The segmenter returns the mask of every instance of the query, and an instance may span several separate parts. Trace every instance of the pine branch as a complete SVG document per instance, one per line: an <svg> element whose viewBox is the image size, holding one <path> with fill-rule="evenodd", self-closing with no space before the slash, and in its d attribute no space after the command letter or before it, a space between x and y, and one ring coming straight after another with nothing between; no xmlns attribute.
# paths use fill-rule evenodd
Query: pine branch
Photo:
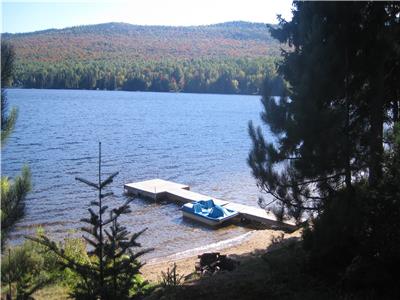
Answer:
<svg viewBox="0 0 400 300"><path fill-rule="evenodd" d="M30 296L34 294L37 291L54 282L55 281L54 278L48 278L43 280L42 280L38 283L34 285L28 290L25 292L24 293L24 297L26 297L26 299L30 299Z"/></svg>
<svg viewBox="0 0 400 300"><path fill-rule="evenodd" d="M18 110L14 107L9 114L8 116L3 116L1 117L3 118L5 117L5 119L1 121L2 125L1 130L1 148L5 145L8 138L10 136L14 129L18 116ZM2 100L4 96L5 98L5 93L2 88L1 94Z"/></svg>
<svg viewBox="0 0 400 300"><path fill-rule="evenodd" d="M119 174L119 172L116 172L111 175L105 180L100 184L100 188L102 188L109 184L113 182L113 178Z"/></svg>
<svg viewBox="0 0 400 300"><path fill-rule="evenodd" d="M133 234L130 239L130 243L131 241L132 243L144 233L148 228L147 227L138 232Z"/></svg>
<svg viewBox="0 0 400 300"><path fill-rule="evenodd" d="M118 208L114 209L110 212L110 217L104 221L103 221L102 225L105 226L111 223L115 220L122 214L126 214L131 212L129 208L129 204L134 200L132 199L128 199L123 205Z"/></svg>
<svg viewBox="0 0 400 300"><path fill-rule="evenodd" d="M98 246L98 241L94 241L89 238L85 236L82 237L86 240L85 241L89 243L89 245L91 245L95 250Z"/></svg>
<svg viewBox="0 0 400 300"><path fill-rule="evenodd" d="M23 167L21 176L17 176L13 182L6 177L1 177L1 245L3 249L7 237L9 232L18 220L24 216L25 212L25 199L28 193L31 189L31 174L29 168L26 166Z"/></svg>
<svg viewBox="0 0 400 300"><path fill-rule="evenodd" d="M113 192L108 192L110 193L102 194L100 196L102 199L109 196L113 195Z"/></svg>
<svg viewBox="0 0 400 300"><path fill-rule="evenodd" d="M291 184L286 184L288 185L283 184L279 186L281 186L285 188L291 188L291 187L307 185L320 182L323 181L328 181L328 180L337 178L345 175L345 173L338 173L330 176L322 177L314 179L310 179L305 181L300 182L296 182L294 179Z"/></svg>
<svg viewBox="0 0 400 300"><path fill-rule="evenodd" d="M100 208L99 213L101 215L105 214L104 213L108 208L108 206L104 206Z"/></svg>
<svg viewBox="0 0 400 300"><path fill-rule="evenodd" d="M270 194L275 198L289 207L293 207L304 210L314 211L318 211L320 209L315 207L310 206L306 206L295 203L294 203L290 200L283 197L281 197L276 193L271 190L267 185L263 184L262 187L262 188L266 193Z"/></svg>
<svg viewBox="0 0 400 300"><path fill-rule="evenodd" d="M130 253L130 258L134 260L135 260L139 257L150 252L154 251L154 248L148 248L134 253ZM143 263L140 265L142 266L145 264Z"/></svg>
<svg viewBox="0 0 400 300"><path fill-rule="evenodd" d="M112 241L113 239L113 234L111 233L106 229L104 231L106 234L109 240Z"/></svg>
<svg viewBox="0 0 400 300"><path fill-rule="evenodd" d="M78 177L74 178L78 181L80 181L88 185L97 189L99 189L99 188L98 184L93 183L85 179Z"/></svg>

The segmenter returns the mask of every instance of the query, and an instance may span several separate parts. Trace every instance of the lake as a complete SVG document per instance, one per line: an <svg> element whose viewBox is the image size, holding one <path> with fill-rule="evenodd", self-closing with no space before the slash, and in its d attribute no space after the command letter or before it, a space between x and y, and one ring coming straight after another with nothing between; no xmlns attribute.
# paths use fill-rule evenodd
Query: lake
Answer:
<svg viewBox="0 0 400 300"><path fill-rule="evenodd" d="M95 181L97 177L98 141L102 142L103 177L116 171L120 172L109 188L115 195L106 199L110 206L120 204L127 199L123 192L123 183L159 178L190 185L191 190L226 200L256 206L259 193L246 161L252 143L247 132L248 121L252 120L259 124L261 107L260 96L164 93L109 91L9 89L8 93L9 105L19 107L19 116L15 130L2 151L2 174L12 177L19 173L24 164L28 164L32 170L33 188L27 199L27 214L11 235L12 243L20 243L25 234L34 234L39 225L54 239L61 239L68 234L77 235L82 224L79 219L88 215L89 202L96 199L96 192L74 179L77 176ZM139 239L143 246L156 248L145 258L155 258L237 237L246 233L249 229L232 225L216 230L183 220L178 205L171 203L157 203L142 199L136 199L131 203L132 213L122 221L132 230L137 231L147 227L147 232Z"/></svg>

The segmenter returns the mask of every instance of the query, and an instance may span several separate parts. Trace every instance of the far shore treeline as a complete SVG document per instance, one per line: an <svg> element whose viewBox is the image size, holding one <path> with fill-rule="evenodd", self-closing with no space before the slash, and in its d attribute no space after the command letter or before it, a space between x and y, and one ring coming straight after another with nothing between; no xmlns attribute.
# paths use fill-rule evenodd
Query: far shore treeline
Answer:
<svg viewBox="0 0 400 300"><path fill-rule="evenodd" d="M154 26L142 26L119 23L112 23L75 27L58 30L48 30L30 33L12 34L3 34L3 39L14 46L18 58L13 79L13 86L25 88L121 90L138 91L217 93L240 94L260 94L265 79L273 82L277 90L281 90L282 80L277 77L274 67L280 53L280 45L271 38L267 25L262 23L230 22L215 25L182 27Z"/></svg>

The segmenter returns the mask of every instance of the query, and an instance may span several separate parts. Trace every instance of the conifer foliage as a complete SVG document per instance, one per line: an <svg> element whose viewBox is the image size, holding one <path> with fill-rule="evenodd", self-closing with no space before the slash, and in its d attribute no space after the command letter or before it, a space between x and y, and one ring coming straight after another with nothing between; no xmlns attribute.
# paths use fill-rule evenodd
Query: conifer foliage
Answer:
<svg viewBox="0 0 400 300"><path fill-rule="evenodd" d="M293 1L293 17L291 21L280 20L280 26L272 30L272 35L292 48L283 52L283 58L278 67L280 75L287 81L287 87L283 97L274 97L267 85L262 101L264 108L261 116L272 135L264 136L261 129L250 124L249 130L253 145L248 161L260 188L271 195L280 208L281 215L289 214L299 219L305 210L309 222L304 222L303 245L307 252L307 267L320 276L325 275L351 287L361 287L389 291L399 287L398 266L400 262L400 202L399 149L398 144L400 116L400 6L399 2L341 2Z"/></svg>
<svg viewBox="0 0 400 300"><path fill-rule="evenodd" d="M281 19L279 28L271 28L272 35L291 49L282 52L283 60L278 64L279 73L289 84L283 97L276 98L266 86L262 101L264 108L261 119L269 128L274 138L264 138L261 129L250 124L250 135L254 145L248 160L259 186L285 207L285 212L299 218L304 210L320 212L325 209L325 205L337 192L345 190L351 199L355 184L367 180L371 187L376 186L383 173L384 141L385 128L392 128L399 119L399 57L400 7L398 2L333 2L329 3L294 1L293 18L290 22Z"/></svg>
<svg viewBox="0 0 400 300"><path fill-rule="evenodd" d="M3 249L9 233L17 222L25 215L25 199L28 193L31 189L31 174L29 169L26 165L22 170L22 174L12 179L6 176L2 176L0 184L1 186L1 248ZM12 78L14 70L15 54L13 46L6 42L2 41L1 44L1 148L5 145L7 140L13 131L17 120L18 112L16 108L8 109L7 93L5 87L8 86Z"/></svg>
<svg viewBox="0 0 400 300"><path fill-rule="evenodd" d="M11 44L2 41L1 46L1 140L2 146L13 130L17 119L17 109L13 108L9 113L8 110L7 97L5 87L9 85L12 78L14 74L15 54L14 48Z"/></svg>
<svg viewBox="0 0 400 300"><path fill-rule="evenodd" d="M105 197L112 195L112 192L103 192L106 187L113 182L114 177L118 175L117 171L104 180L101 179L101 143L99 143L99 166L98 183L94 183L88 180L79 177L75 178L98 191L98 200L90 202L89 217L81 220L87 225L81 229L85 232L84 238L88 244L88 251L89 261L83 262L73 257L66 255L64 250L59 248L55 242L44 236L31 239L45 246L62 258L61 264L80 275L81 280L73 290L72 296L77 299L132 299L139 295L147 284L140 278L140 269L143 265L137 258L153 249L144 249L134 253L133 248L142 246L136 240L146 229L130 235L126 227L119 222L120 217L131 212L129 205L133 199L128 200L118 208L111 209L103 203Z"/></svg>

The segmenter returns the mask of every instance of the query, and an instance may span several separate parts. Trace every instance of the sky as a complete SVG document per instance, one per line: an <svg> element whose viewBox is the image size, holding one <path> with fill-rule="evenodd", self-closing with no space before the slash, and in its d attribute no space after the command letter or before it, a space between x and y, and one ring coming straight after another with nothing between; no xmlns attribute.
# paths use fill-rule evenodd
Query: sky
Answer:
<svg viewBox="0 0 400 300"><path fill-rule="evenodd" d="M288 21L291 17L291 0L157 0L70 0L25 1L15 0L1 0L1 7L2 25L1 32L17 33L22 32L29 32L53 28L62 28L80 25L105 23L110 22L122 22L143 25L166 25L179 26L212 24L229 21L244 21L268 23L277 23L276 15L280 14Z"/></svg>

